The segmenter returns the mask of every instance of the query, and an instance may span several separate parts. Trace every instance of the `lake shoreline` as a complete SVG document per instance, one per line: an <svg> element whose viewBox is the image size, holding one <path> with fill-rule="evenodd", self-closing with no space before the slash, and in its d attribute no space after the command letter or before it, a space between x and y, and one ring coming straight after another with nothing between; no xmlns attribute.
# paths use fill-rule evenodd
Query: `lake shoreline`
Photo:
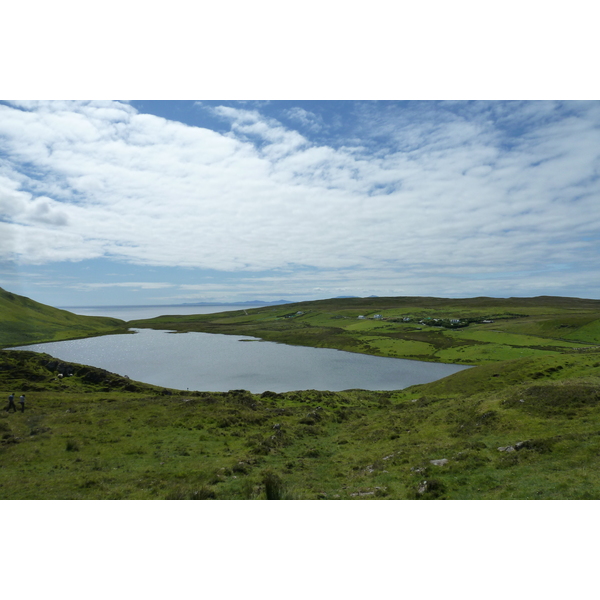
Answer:
<svg viewBox="0 0 600 600"><path fill-rule="evenodd" d="M317 389L332 391L359 389L374 391L391 391L437 380L468 368L468 366L375 356L329 348L318 348L274 342L258 339L240 339L240 335L191 332L183 336L172 336L173 330L135 329L124 335L101 336L52 343L12 347L14 351L24 350L46 353L60 360L95 367L145 383L172 389L223 392L233 389L244 389L254 393L269 391L280 393L296 390ZM239 341L260 341L252 349Z"/></svg>

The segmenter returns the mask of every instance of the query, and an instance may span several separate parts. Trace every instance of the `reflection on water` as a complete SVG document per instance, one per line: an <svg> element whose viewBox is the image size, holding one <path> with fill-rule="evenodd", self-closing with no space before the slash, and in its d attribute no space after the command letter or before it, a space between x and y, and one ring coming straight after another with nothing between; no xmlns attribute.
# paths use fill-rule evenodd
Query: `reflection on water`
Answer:
<svg viewBox="0 0 600 600"><path fill-rule="evenodd" d="M257 394L267 390L277 392L310 389L337 391L354 388L373 390L392 390L433 381L467 368L463 366L377 357L328 349L284 345L248 337L191 332L182 334L145 329L132 334L115 335L21 347L20 349L44 352L62 360L99 367L135 380L171 388L207 391L227 391L233 389L245 389Z"/></svg>

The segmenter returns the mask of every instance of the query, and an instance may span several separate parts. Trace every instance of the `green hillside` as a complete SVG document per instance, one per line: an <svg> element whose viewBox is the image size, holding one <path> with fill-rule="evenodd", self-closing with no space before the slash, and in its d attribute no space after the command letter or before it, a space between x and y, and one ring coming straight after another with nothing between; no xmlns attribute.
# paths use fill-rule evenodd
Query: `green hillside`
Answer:
<svg viewBox="0 0 600 600"><path fill-rule="evenodd" d="M252 335L281 342L337 348L372 354L479 365L441 380L396 391L347 390L342 392L316 390L255 394L240 389L224 393L168 390L137 382L88 366L66 363L43 354L0 349L0 395L27 393L25 413L0 412L0 499L92 499L600 499L600 301L543 297L522 299L466 299L402 298L338 299L207 315L167 316L126 325ZM21 344L25 335L57 339L102 333L101 327L124 327L121 321L80 317L2 292L2 321L15 323L13 334ZM28 319L38 326L26 329Z"/></svg>
<svg viewBox="0 0 600 600"><path fill-rule="evenodd" d="M0 287L0 349L12 346L55 341L112 333L125 330L123 321L111 318L83 316L42 304L25 297L10 293Z"/></svg>
<svg viewBox="0 0 600 600"><path fill-rule="evenodd" d="M395 298L362 298L334 299L244 310L219 314L166 316L147 320L130 322L129 326L254 336L267 340L290 344L332 348L381 356L471 365L491 364L499 361L561 353L581 347L592 347L600 344L600 300L553 297L496 299L492 298L454 299L399 297Z"/></svg>
<svg viewBox="0 0 600 600"><path fill-rule="evenodd" d="M243 390L218 393L165 390L89 367L61 362L46 355L0 350L0 394L27 392L27 408L23 414L0 411L0 498L89 499L600 499L600 351L580 351L514 360L467 370L439 381L394 392L346 391L337 393L312 390L296 392L252 394Z"/></svg>

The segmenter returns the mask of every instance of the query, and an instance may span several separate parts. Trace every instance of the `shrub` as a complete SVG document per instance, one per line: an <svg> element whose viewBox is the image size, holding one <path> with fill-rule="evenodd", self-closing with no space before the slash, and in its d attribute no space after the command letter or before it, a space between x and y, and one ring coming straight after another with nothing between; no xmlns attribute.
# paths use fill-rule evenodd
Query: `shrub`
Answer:
<svg viewBox="0 0 600 600"><path fill-rule="evenodd" d="M279 475L271 470L266 470L263 474L262 482L265 488L266 500L279 500L283 499L284 489L283 481Z"/></svg>
<svg viewBox="0 0 600 600"><path fill-rule="evenodd" d="M436 499L441 497L446 491L446 485L441 481L433 478L420 482L418 485L414 497L418 499Z"/></svg>
<svg viewBox="0 0 600 600"><path fill-rule="evenodd" d="M387 487L376 487L375 490L375 497L382 498L387 497L389 496L391 492L389 488Z"/></svg>
<svg viewBox="0 0 600 600"><path fill-rule="evenodd" d="M305 457L310 458L319 458L321 455L321 451L317 448L309 448L304 454Z"/></svg>
<svg viewBox="0 0 600 600"><path fill-rule="evenodd" d="M260 494L260 485L250 478L244 478L240 484L240 494L241 498L249 500L256 499Z"/></svg>
<svg viewBox="0 0 600 600"><path fill-rule="evenodd" d="M238 461L232 468L232 472L245 475L249 472L251 467L250 466L247 462L243 461Z"/></svg>
<svg viewBox="0 0 600 600"><path fill-rule="evenodd" d="M210 487L206 486L202 486L200 489L195 491L190 494L190 499L195 500L201 500L216 499L216 493Z"/></svg>
<svg viewBox="0 0 600 600"><path fill-rule="evenodd" d="M72 439L68 439L66 443L66 451L75 452L80 451L80 447L77 441L76 441Z"/></svg>
<svg viewBox="0 0 600 600"><path fill-rule="evenodd" d="M198 489L193 489L182 487L171 490L165 497L166 500L203 500L216 499L216 494L213 489L205 485Z"/></svg>

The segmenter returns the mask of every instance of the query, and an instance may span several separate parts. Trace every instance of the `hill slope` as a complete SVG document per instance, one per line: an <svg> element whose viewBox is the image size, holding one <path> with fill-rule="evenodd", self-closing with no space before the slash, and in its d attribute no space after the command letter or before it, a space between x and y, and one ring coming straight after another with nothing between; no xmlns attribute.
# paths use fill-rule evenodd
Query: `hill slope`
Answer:
<svg viewBox="0 0 600 600"><path fill-rule="evenodd" d="M36 343L64 340L123 331L125 323L119 319L76 315L68 311L54 308L34 301L26 297L10 293L0 287L0 348Z"/></svg>
<svg viewBox="0 0 600 600"><path fill-rule="evenodd" d="M342 299L213 315L164 317L152 323L160 327L246 333L293 343L338 347L369 353L419 352L433 360L450 357L478 359L481 365L435 382L392 392L349 390L337 393L313 390L256 395L243 390L217 393L165 390L82 365L69 364L35 352L0 351L0 395L27 393L25 413L0 412L0 498L100 499L104 498L229 499L237 498L362 499L526 499L600 499L600 301L549 298L452 300L403 298ZM115 319L79 317L0 290L2 337L16 343L100 334L125 324ZM457 328L449 320L454 317L463 321ZM428 324L433 319L443 320L441 326Z"/></svg>
<svg viewBox="0 0 600 600"><path fill-rule="evenodd" d="M482 365L529 356L556 354L582 347L600 344L600 300L556 297L516 298L476 298L454 299L408 297L384 298L350 298L323 300L216 314L167 316L128 323L132 327L147 327L180 331L197 331L253 336L280 343L332 348L374 355L428 361L473 365Z"/></svg>
<svg viewBox="0 0 600 600"><path fill-rule="evenodd" d="M551 499L600 498L600 351L587 351L522 359L470 369L433 383L394 392L346 391L338 393L312 390L298 392L251 394L243 390L215 393L166 390L134 382L98 369L60 362L45 354L0 350L0 394L27 392L27 408L23 414L0 411L0 498L95 499L288 499Z"/></svg>

